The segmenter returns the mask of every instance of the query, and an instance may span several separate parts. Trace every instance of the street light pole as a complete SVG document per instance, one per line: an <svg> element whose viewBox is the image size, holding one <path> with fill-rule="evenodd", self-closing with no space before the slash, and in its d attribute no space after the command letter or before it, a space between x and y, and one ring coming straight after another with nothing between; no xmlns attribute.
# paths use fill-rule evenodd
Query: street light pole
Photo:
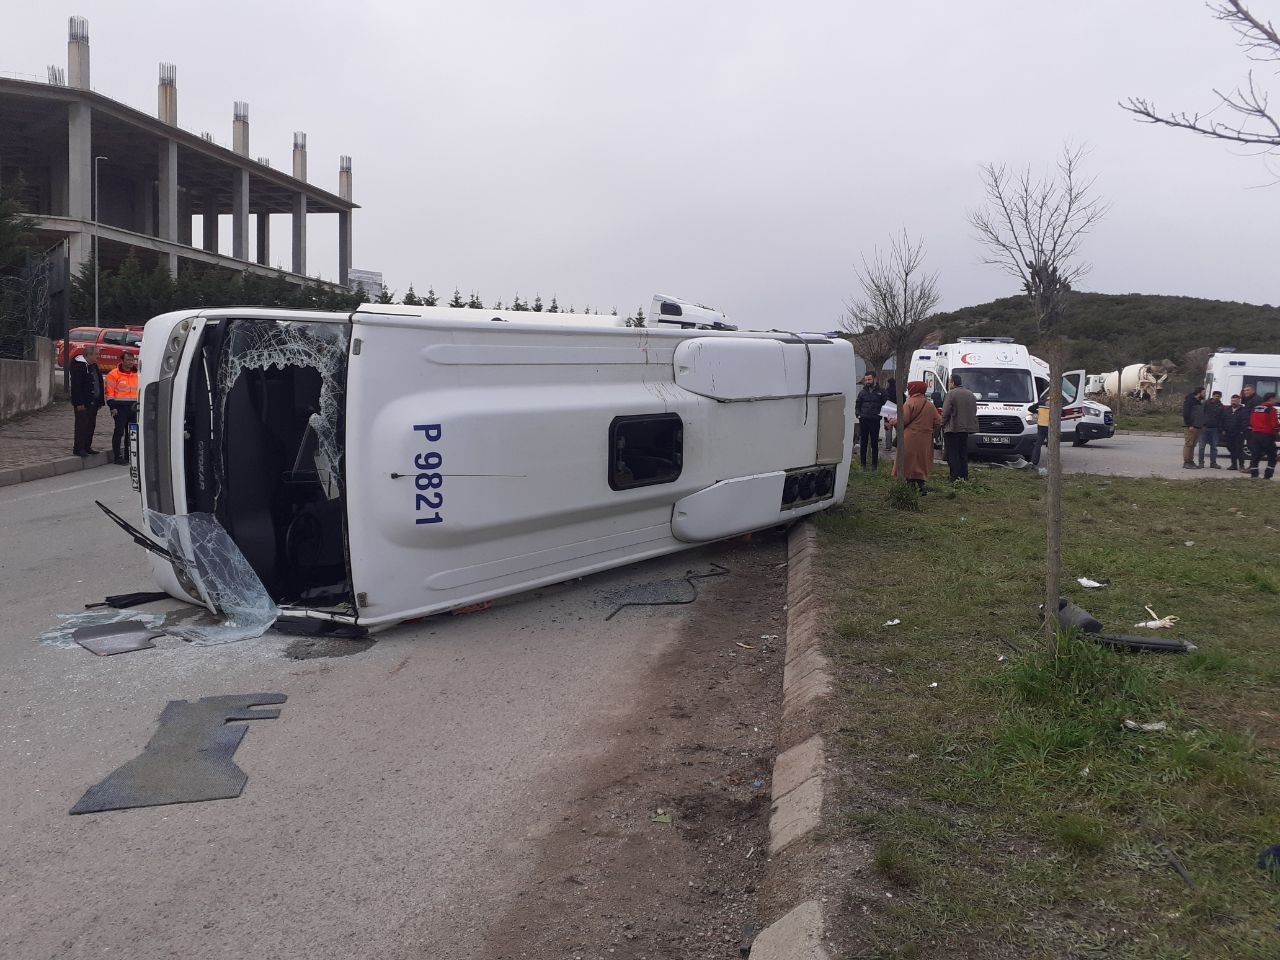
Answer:
<svg viewBox="0 0 1280 960"><path fill-rule="evenodd" d="M94 241L93 246L94 268L94 328L100 327L99 312L99 282L98 203L99 177L98 168L98 161L110 159L105 156L94 156L93 203Z"/></svg>

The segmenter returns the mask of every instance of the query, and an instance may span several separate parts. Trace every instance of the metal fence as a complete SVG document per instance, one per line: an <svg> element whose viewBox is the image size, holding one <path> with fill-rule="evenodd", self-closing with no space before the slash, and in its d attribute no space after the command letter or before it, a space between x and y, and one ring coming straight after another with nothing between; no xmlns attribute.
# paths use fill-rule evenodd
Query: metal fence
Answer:
<svg viewBox="0 0 1280 960"><path fill-rule="evenodd" d="M26 269L16 275L0 276L0 358L15 359L35 359L29 355L32 337L50 337L51 310L50 303L50 262L46 256L31 262Z"/></svg>

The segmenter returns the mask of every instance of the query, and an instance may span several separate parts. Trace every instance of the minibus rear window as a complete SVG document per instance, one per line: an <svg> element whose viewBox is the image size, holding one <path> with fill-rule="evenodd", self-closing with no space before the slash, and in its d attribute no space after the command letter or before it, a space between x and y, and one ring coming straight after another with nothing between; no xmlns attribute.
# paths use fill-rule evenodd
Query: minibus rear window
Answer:
<svg viewBox="0 0 1280 960"><path fill-rule="evenodd" d="M611 423L609 433L609 485L614 491L673 482L680 476L683 460L683 422L677 413L617 417Z"/></svg>

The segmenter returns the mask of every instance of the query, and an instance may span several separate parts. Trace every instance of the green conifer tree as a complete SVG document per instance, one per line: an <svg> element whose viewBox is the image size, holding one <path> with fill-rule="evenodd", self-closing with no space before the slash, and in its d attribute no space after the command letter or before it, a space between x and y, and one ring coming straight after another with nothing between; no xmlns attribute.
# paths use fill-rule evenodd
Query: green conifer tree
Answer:
<svg viewBox="0 0 1280 960"><path fill-rule="evenodd" d="M423 305L433 307L438 305L438 298L433 288L429 287L428 293L423 298Z"/></svg>
<svg viewBox="0 0 1280 960"><path fill-rule="evenodd" d="M459 289L456 287L452 298L448 304L449 307L454 308L463 308L467 306L467 302L461 297Z"/></svg>
<svg viewBox="0 0 1280 960"><path fill-rule="evenodd" d="M414 290L412 282L402 300L403 305L416 306L422 305L423 302L421 298L417 296Z"/></svg>

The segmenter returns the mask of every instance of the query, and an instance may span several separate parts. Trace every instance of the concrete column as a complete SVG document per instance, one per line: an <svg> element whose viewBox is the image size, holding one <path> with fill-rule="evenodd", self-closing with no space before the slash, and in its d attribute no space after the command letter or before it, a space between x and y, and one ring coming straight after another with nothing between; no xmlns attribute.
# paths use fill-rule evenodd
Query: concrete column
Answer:
<svg viewBox="0 0 1280 960"><path fill-rule="evenodd" d="M338 215L339 231L338 263L339 283L345 287L349 285L349 276L351 264L352 233L351 226L351 211L339 211Z"/></svg>
<svg viewBox="0 0 1280 960"><path fill-rule="evenodd" d="M203 226L203 249L213 253L218 253L219 241L219 223L217 203L215 195L209 194L204 199L202 216Z"/></svg>
<svg viewBox="0 0 1280 960"><path fill-rule="evenodd" d="M159 66L158 97L158 118L165 123L177 126L177 116L176 65L161 62Z"/></svg>
<svg viewBox="0 0 1280 960"><path fill-rule="evenodd" d="M232 202L232 228L233 248L232 255L238 259L245 260L249 259L249 175L247 170L235 168L232 172L233 197Z"/></svg>
<svg viewBox="0 0 1280 960"><path fill-rule="evenodd" d="M70 87L86 90L90 89L90 62L88 24L85 18L73 15L69 20L68 63L68 83Z"/></svg>
<svg viewBox="0 0 1280 960"><path fill-rule="evenodd" d="M178 242L187 246L192 246L193 222L192 199L189 191L180 189L179 194L178 233Z"/></svg>
<svg viewBox="0 0 1280 960"><path fill-rule="evenodd" d="M351 210L340 211L338 216L339 232L339 283L348 287L351 262L352 230ZM340 158L339 177L339 195L343 200L350 201L352 196L352 180L351 157L343 154Z"/></svg>
<svg viewBox="0 0 1280 960"><path fill-rule="evenodd" d="M178 220L179 191L178 185L177 142L166 138L160 143L158 169L158 234L161 239L179 243ZM167 267L171 275L176 276L177 270L177 257L175 252L164 255Z"/></svg>
<svg viewBox="0 0 1280 960"><path fill-rule="evenodd" d="M306 229L307 199L305 194L298 192L293 199L292 222L292 271L296 274L305 275L306 269Z"/></svg>
<svg viewBox="0 0 1280 960"><path fill-rule="evenodd" d="M249 137L248 106L247 102L238 101L234 102L233 124L233 151L243 156L249 156Z"/></svg>
<svg viewBox="0 0 1280 960"><path fill-rule="evenodd" d="M261 212L256 215L256 262L261 265L270 266L270 218L268 213Z"/></svg>
<svg viewBox="0 0 1280 960"><path fill-rule="evenodd" d="M68 108L67 200L66 216L86 222L92 220L92 131L91 110L86 103L70 103ZM91 235L89 229L83 229L71 236L69 244L70 269L72 277L76 277L82 267L91 257Z"/></svg>
<svg viewBox="0 0 1280 960"><path fill-rule="evenodd" d="M135 218L134 229L138 232L150 236L155 236L157 231L156 222L155 191L154 183L145 175L135 182Z"/></svg>

